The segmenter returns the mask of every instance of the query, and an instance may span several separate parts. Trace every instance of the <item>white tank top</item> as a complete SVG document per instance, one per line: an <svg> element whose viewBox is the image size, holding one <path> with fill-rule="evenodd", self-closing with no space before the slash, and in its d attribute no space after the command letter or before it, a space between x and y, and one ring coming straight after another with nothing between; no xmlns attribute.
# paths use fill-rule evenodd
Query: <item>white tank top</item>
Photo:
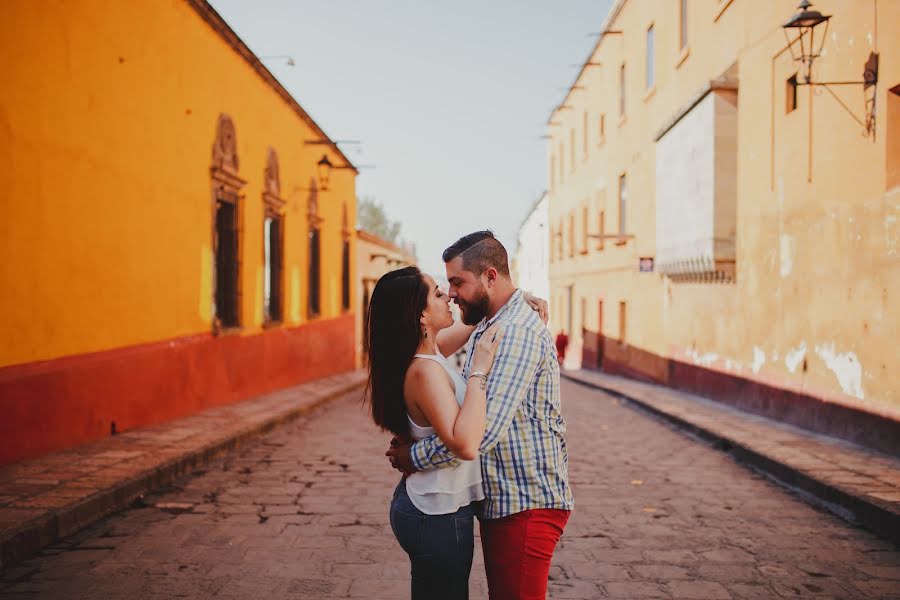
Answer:
<svg viewBox="0 0 900 600"><path fill-rule="evenodd" d="M464 461L456 466L416 472L406 479L406 490L411 501L423 513L432 515L453 513L472 502L484 499L482 483L480 459ZM415 357L433 360L443 366L450 376L458 403L462 406L466 392L466 382L451 364L441 355L416 354ZM420 427L407 415L411 434L414 440L418 441L435 433L434 427Z"/></svg>

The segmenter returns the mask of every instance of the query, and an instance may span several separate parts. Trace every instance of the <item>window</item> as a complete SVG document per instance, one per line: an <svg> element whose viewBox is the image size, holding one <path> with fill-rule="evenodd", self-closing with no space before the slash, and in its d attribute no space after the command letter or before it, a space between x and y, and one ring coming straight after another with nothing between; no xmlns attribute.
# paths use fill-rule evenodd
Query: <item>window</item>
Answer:
<svg viewBox="0 0 900 600"><path fill-rule="evenodd" d="M557 254L559 259L562 259L564 256L563 244L564 234L564 229L563 220L561 219L559 223L557 239Z"/></svg>
<svg viewBox="0 0 900 600"><path fill-rule="evenodd" d="M574 172L575 168L575 132L574 128L570 130L570 172Z"/></svg>
<svg viewBox="0 0 900 600"><path fill-rule="evenodd" d="M264 322L278 322L282 321L282 267L283 259L282 230L282 220L280 216L267 214L264 221Z"/></svg>
<svg viewBox="0 0 900 600"><path fill-rule="evenodd" d="M628 194L626 173L619 176L619 214L618 233L624 236L626 233L626 222L627 202ZM624 243L626 239L622 238L618 243Z"/></svg>
<svg viewBox="0 0 900 600"><path fill-rule="evenodd" d="M619 77L619 115L623 120L626 115L626 65L623 63L620 68Z"/></svg>
<svg viewBox="0 0 900 600"><path fill-rule="evenodd" d="M555 157L551 153L550 162L550 174L549 178L550 182L550 186L551 190L554 187L555 183L556 170L555 163Z"/></svg>
<svg viewBox="0 0 900 600"><path fill-rule="evenodd" d="M598 120L598 143L601 144L605 141L605 114L600 114Z"/></svg>
<svg viewBox="0 0 900 600"><path fill-rule="evenodd" d="M237 211L238 197L221 189L216 198L214 254L215 258L215 324L217 329L239 326L238 308L239 248L239 239L237 227L238 209Z"/></svg>
<svg viewBox="0 0 900 600"><path fill-rule="evenodd" d="M265 323L277 323L282 321L283 291L283 210L285 203L280 197L280 180L277 154L273 148L269 148L264 176L263 202L264 206L263 234L264 256L263 305L263 319Z"/></svg>
<svg viewBox="0 0 900 600"><path fill-rule="evenodd" d="M559 156L559 181L561 185L564 180L564 151L562 142L560 142L559 145L558 158Z"/></svg>
<svg viewBox="0 0 900 600"><path fill-rule="evenodd" d="M574 212L570 212L569 219L569 236L568 245L569 243L568 253L569 257L574 257L575 249L575 217Z"/></svg>
<svg viewBox="0 0 900 600"><path fill-rule="evenodd" d="M793 112L797 107L797 91L798 85L796 73L786 80L786 103L785 112L788 113Z"/></svg>
<svg viewBox="0 0 900 600"><path fill-rule="evenodd" d="M897 85L887 91L886 124L886 185L887 189L900 185L900 85Z"/></svg>
<svg viewBox="0 0 900 600"><path fill-rule="evenodd" d="M213 191L213 217L214 221L213 258L214 290L212 306L213 312L213 329L218 330L240 326L240 213L240 193L245 183L238 175L238 161L235 126L230 116L221 113L218 117L212 155L211 180Z"/></svg>
<svg viewBox="0 0 900 600"><path fill-rule="evenodd" d="M599 236L597 245L597 249L602 251L604 248L605 223L605 210L600 210L598 214L598 234Z"/></svg>
<svg viewBox="0 0 900 600"><path fill-rule="evenodd" d="M581 254L587 254L589 251L588 245L589 235L589 209L586 201L582 208L582 235Z"/></svg>
<svg viewBox="0 0 900 600"><path fill-rule="evenodd" d="M627 310L627 304L623 301L619 301L619 342L624 344L626 342Z"/></svg>
<svg viewBox="0 0 900 600"><path fill-rule="evenodd" d="M346 202L343 206L342 229L342 310L347 311L351 309L351 289L350 266L350 230Z"/></svg>
<svg viewBox="0 0 900 600"><path fill-rule="evenodd" d="M587 159L589 152L589 116L587 111L584 111L583 116L583 159Z"/></svg>
<svg viewBox="0 0 900 600"><path fill-rule="evenodd" d="M320 288L321 246L320 231L322 220L318 215L317 204L317 190L313 189L310 194L308 212L308 291L307 315L310 319L316 317L321 313L320 294Z"/></svg>
<svg viewBox="0 0 900 600"><path fill-rule="evenodd" d="M653 88L655 84L655 75L654 68L655 64L654 57L654 26L652 25L647 29L646 36L646 76L645 87L649 90Z"/></svg>
<svg viewBox="0 0 900 600"><path fill-rule="evenodd" d="M684 50L688 44L688 26L687 22L688 18L688 0L680 0L679 19L680 28L679 29L679 49Z"/></svg>

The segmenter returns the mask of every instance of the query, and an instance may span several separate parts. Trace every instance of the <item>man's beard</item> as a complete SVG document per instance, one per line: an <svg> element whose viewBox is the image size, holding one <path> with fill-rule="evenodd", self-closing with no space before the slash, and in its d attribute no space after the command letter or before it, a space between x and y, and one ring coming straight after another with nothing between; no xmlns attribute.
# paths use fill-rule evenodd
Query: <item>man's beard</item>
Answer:
<svg viewBox="0 0 900 600"><path fill-rule="evenodd" d="M476 325L486 317L489 311L489 299L487 293L482 289L480 294L470 301L460 301L459 297L456 300L457 305L460 307L462 320L464 324L472 326Z"/></svg>

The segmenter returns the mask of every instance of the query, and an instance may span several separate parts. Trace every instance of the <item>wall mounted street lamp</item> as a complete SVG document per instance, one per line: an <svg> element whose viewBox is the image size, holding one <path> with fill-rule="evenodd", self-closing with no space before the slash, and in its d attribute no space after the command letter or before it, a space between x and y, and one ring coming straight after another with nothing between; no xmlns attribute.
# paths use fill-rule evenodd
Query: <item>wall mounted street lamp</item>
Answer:
<svg viewBox="0 0 900 600"><path fill-rule="evenodd" d="M313 192L317 193L327 191L329 187L331 170L333 167L327 155L323 155L321 159L316 163L317 171L317 175L316 179L313 183L313 187L306 188L297 186L293 188L293 192Z"/></svg>
<svg viewBox="0 0 900 600"><path fill-rule="evenodd" d="M330 176L333 166L326 154L317 162L318 180L322 191L327 191L330 183Z"/></svg>
<svg viewBox="0 0 900 600"><path fill-rule="evenodd" d="M812 9L812 3L808 0L801 0L796 14L782 26L793 60L801 64L801 80L797 80L797 85L805 85L821 87L830 93L838 102L865 130L866 135L874 139L875 125L875 98L877 90L879 53L873 51L865 64L862 81L845 81L817 82L812 79L812 71L814 63L821 55L828 31L831 15L824 15L820 12ZM863 85L865 108L864 120L859 119L853 112L829 87L840 85ZM824 24L825 28L818 40L816 40L816 28ZM796 37L791 40L791 31L796 31Z"/></svg>

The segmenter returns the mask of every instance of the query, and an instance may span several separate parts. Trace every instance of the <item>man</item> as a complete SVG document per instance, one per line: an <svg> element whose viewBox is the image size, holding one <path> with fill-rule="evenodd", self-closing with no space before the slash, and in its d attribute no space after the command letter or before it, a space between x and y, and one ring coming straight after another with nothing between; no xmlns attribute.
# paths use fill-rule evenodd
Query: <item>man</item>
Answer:
<svg viewBox="0 0 900 600"><path fill-rule="evenodd" d="M523 301L523 293L515 287L510 278L506 250L490 231L480 231L462 237L443 253L450 295L461 310L463 323L477 326L470 339L470 348L493 322L500 323L503 335L487 380L487 430L479 448L485 497L480 516L482 545L491 600L545 598L551 558L574 504L568 480L565 423L560 413L559 368L551 335L538 315ZM435 435L410 445L394 445L387 453L395 467L407 473L450 466L457 461ZM462 375L468 380L473 352L469 352Z"/></svg>

